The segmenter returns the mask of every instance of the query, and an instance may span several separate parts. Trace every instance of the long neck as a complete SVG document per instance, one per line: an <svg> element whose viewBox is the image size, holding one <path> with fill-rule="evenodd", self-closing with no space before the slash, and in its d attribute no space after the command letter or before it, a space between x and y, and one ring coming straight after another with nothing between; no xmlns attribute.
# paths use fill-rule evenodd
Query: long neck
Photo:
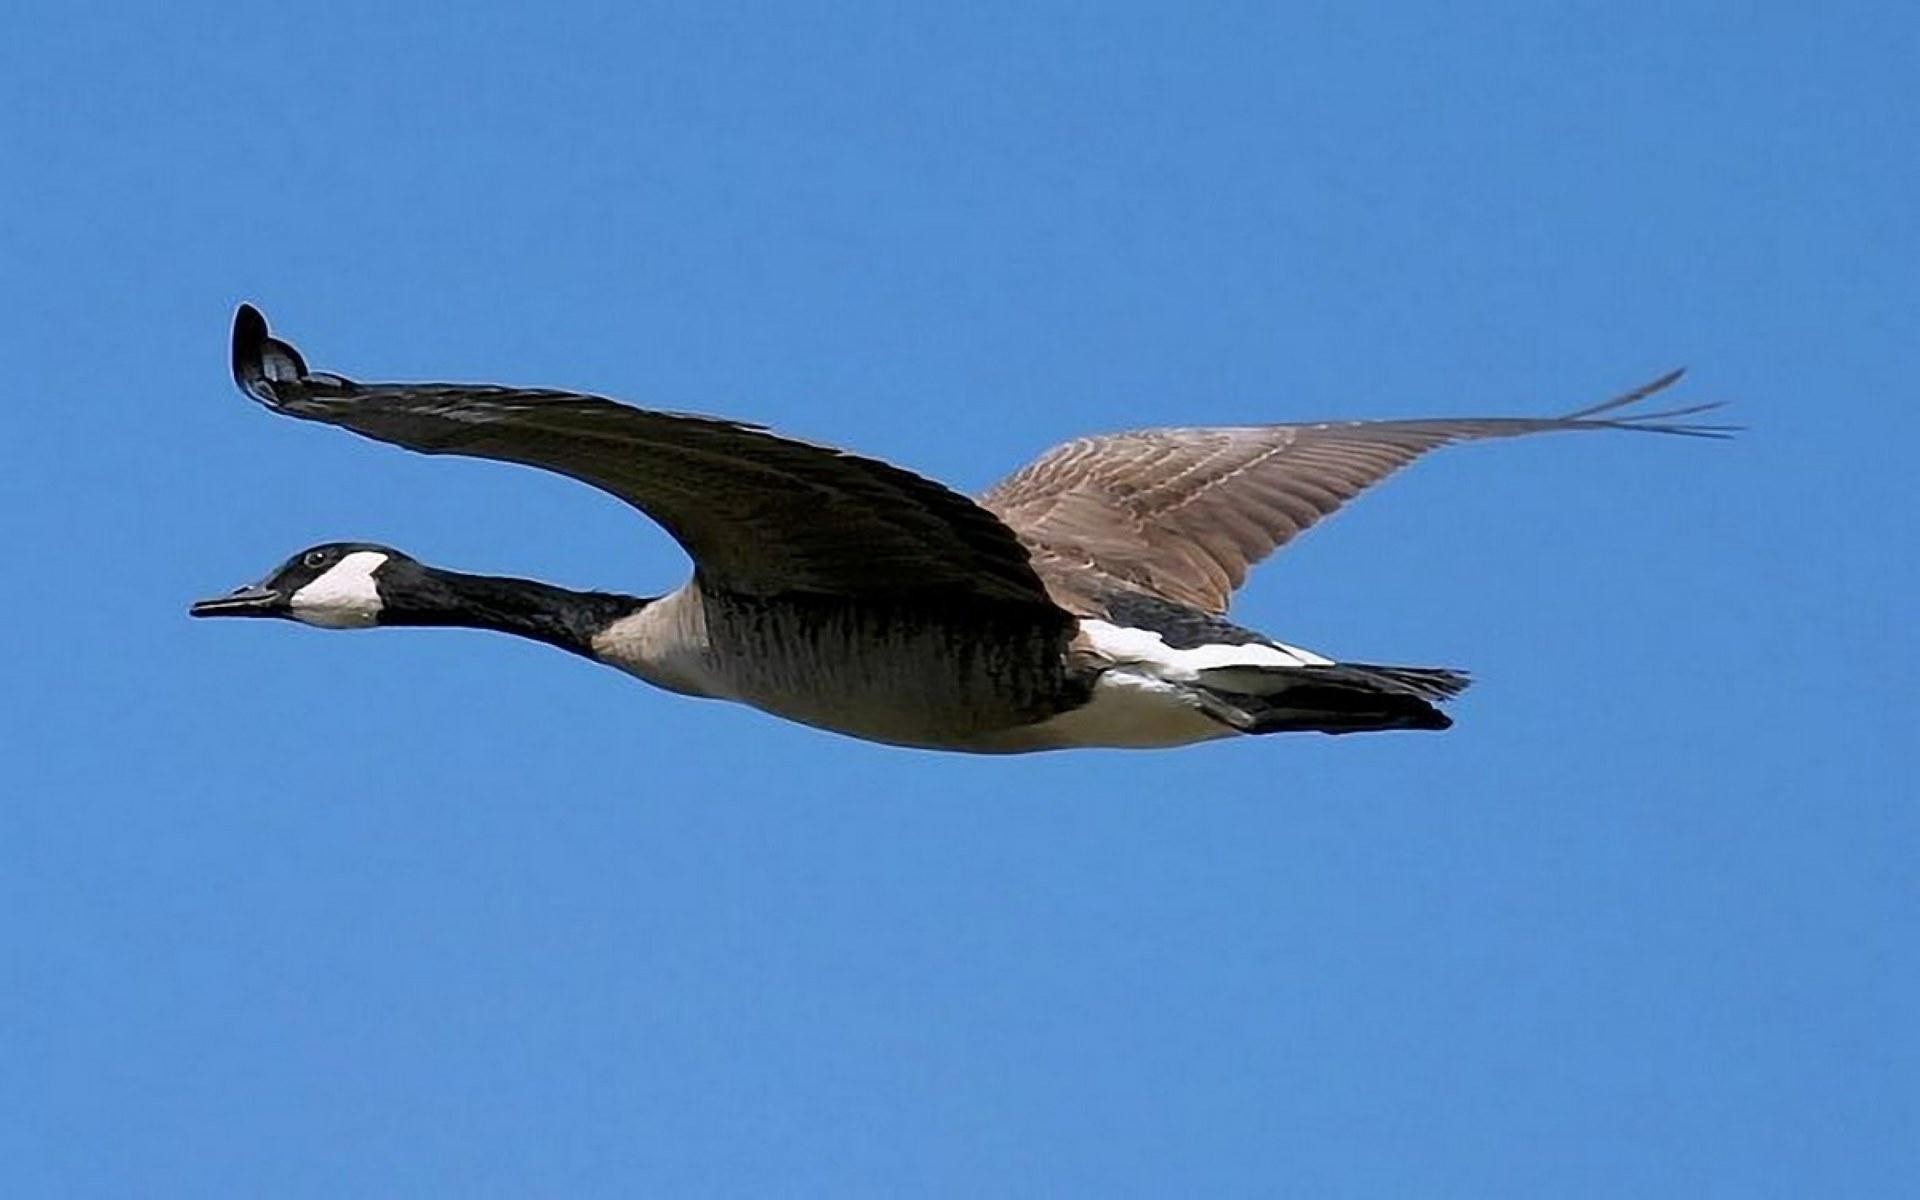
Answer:
<svg viewBox="0 0 1920 1200"><path fill-rule="evenodd" d="M384 625L455 626L493 630L530 638L576 653L592 656L591 639L609 624L646 606L648 599L613 593L575 591L535 581L451 572L422 566L409 571L383 599L379 622Z"/></svg>

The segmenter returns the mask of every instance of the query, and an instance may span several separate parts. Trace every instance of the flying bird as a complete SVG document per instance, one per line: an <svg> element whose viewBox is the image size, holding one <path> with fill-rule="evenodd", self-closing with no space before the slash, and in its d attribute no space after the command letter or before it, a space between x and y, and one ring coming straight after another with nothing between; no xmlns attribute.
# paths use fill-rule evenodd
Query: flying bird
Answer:
<svg viewBox="0 0 1920 1200"><path fill-rule="evenodd" d="M1615 430L1718 438L1732 428L1683 421L1718 405L1628 411L1679 378L1678 370L1601 404L1561 416L1369 421L1151 430L1075 439L1051 450L974 499L898 467L738 421L632 407L599 396L556 390L441 383L364 383L310 368L254 307L242 304L234 320L231 367L242 392L275 412L332 425L412 450L525 464L573 477L622 499L664 527L694 560L693 577L671 593L645 597L443 570L374 542L330 542L298 552L257 583L191 606L194 617L283 617L326 629L457 625L525 636L617 668L670 691L743 703L797 722L882 743L961 752L1004 753L1087 747L1159 748L1249 734L1447 729L1452 721L1438 708L1469 684L1462 671L1341 661L1264 636L1227 620L1228 601L1252 567L1357 494L1430 450L1456 443L1545 432Z"/></svg>

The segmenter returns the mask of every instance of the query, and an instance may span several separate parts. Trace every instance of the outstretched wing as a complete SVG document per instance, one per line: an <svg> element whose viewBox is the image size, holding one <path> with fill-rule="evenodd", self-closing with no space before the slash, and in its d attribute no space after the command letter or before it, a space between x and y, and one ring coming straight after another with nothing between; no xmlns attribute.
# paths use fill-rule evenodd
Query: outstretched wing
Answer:
<svg viewBox="0 0 1920 1200"><path fill-rule="evenodd" d="M233 342L234 379L247 394L277 412L339 426L367 437L428 454L450 454L525 464L564 474L602 489L654 518L688 551L704 581L757 596L796 592L852 596L943 596L1052 605L1024 547L998 519L966 497L892 465L776 435L762 427L714 418L633 408L601 397L561 391L458 384L358 383L334 374L310 371L294 347L270 336L264 316L245 304L236 313Z"/></svg>
<svg viewBox="0 0 1920 1200"><path fill-rule="evenodd" d="M981 503L1012 527L1033 552L1035 565L1061 603L1085 616L1103 612L1102 593L1116 589L1141 591L1214 614L1222 614L1251 567L1359 493L1430 450L1460 442L1566 430L1629 430L1696 436L1725 436L1731 428L1677 422L1718 406L1709 404L1634 415L1619 412L1677 381L1678 370L1612 400L1556 418L1469 418L1153 430L1074 440L1057 447L987 491Z"/></svg>

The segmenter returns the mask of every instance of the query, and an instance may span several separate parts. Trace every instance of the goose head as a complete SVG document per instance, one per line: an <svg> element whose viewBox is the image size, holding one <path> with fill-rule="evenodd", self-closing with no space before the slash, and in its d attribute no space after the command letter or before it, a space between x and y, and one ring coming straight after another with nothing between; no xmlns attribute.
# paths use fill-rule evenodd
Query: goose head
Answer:
<svg viewBox="0 0 1920 1200"><path fill-rule="evenodd" d="M382 623L382 614L425 574L419 562L387 546L355 542L331 542L310 547L291 556L258 582L239 587L225 595L195 602L188 611L194 617L269 617L294 620L317 627L333 629L368 628Z"/></svg>
<svg viewBox="0 0 1920 1200"><path fill-rule="evenodd" d="M315 545L288 558L260 581L193 604L188 611L195 617L274 617L327 629L355 629L379 626L448 626L490 630L531 638L592 658L595 637L615 622L644 608L652 599L611 592L578 591L532 580L462 573L430 567L391 547L365 542L332 542Z"/></svg>

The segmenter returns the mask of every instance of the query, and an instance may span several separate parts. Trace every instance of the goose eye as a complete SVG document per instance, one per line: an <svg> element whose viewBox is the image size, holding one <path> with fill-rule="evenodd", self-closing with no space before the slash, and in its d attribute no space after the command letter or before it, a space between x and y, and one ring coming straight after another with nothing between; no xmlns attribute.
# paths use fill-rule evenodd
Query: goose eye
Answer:
<svg viewBox="0 0 1920 1200"><path fill-rule="evenodd" d="M316 568L325 564L329 556L326 551L314 550L306 553L303 557L303 564L310 568Z"/></svg>

